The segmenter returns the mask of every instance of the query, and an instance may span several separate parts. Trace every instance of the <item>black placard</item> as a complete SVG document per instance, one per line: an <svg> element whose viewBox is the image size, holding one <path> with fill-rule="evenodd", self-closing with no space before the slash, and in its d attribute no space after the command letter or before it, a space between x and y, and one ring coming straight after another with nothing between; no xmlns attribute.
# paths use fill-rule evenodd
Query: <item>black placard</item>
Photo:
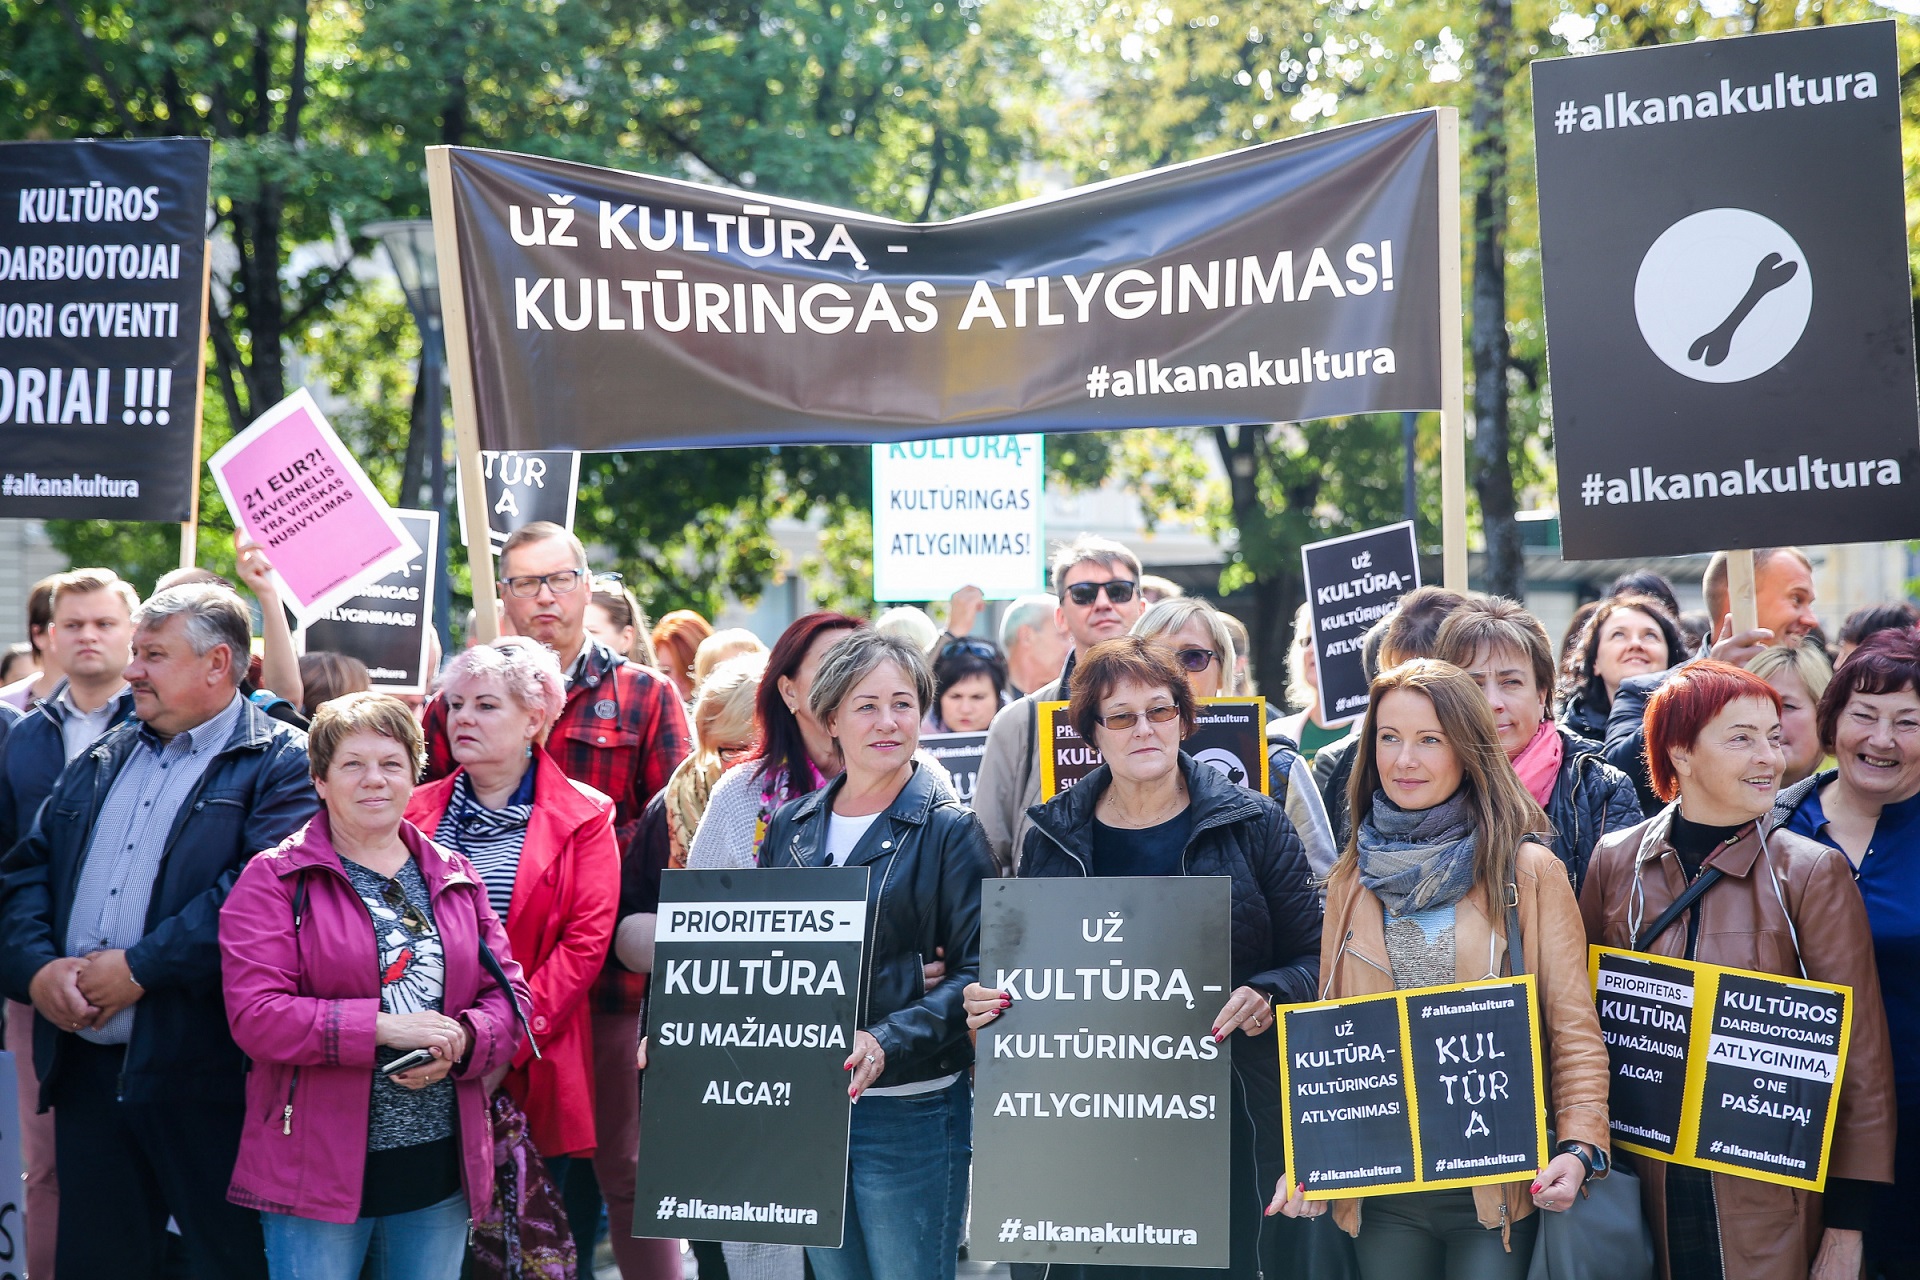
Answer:
<svg viewBox="0 0 1920 1280"><path fill-rule="evenodd" d="M1770 1175L1815 1180L1823 1177L1832 1111L1841 1074L1848 1022L1845 996L1834 990L1723 970L1715 997L1701 1093L1696 1155L1702 1159Z"/></svg>
<svg viewBox="0 0 1920 1280"><path fill-rule="evenodd" d="M1290 1176L1312 1192L1333 1188L1354 1189L1384 1185L1397 1186L1416 1181L1411 1088L1405 1065L1398 1001L1383 999L1285 1011L1287 1104L1290 1112Z"/></svg>
<svg viewBox="0 0 1920 1280"><path fill-rule="evenodd" d="M653 980L648 999L649 1061L645 1074L633 1235L838 1247L842 1241L850 1113L845 1065L856 1026L865 931L867 868L668 870L662 877Z"/></svg>
<svg viewBox="0 0 1920 1280"><path fill-rule="evenodd" d="M1920 458L1895 25L1887 21L1683 43L1533 63L1542 252L1563 552L1568 559L1628 557L1762 546L1909 538L1920 532Z"/></svg>
<svg viewBox="0 0 1920 1280"><path fill-rule="evenodd" d="M480 457L487 502L487 519L491 548L498 554L510 533L526 525L544 520L569 530L573 529L581 458L575 451L482 452ZM467 545L463 488L459 489L462 546Z"/></svg>
<svg viewBox="0 0 1920 1280"><path fill-rule="evenodd" d="M0 517L186 521L200 462L194 451L200 365L210 144L202 138L126 140L0 143L0 437Z"/></svg>
<svg viewBox="0 0 1920 1280"><path fill-rule="evenodd" d="M1526 1178L1545 1164L1546 1131L1538 1059L1539 1042L1531 982L1523 984L1490 984L1407 995L1408 1062L1415 1089L1423 1179L1429 1186L1472 1178Z"/></svg>
<svg viewBox="0 0 1920 1280"><path fill-rule="evenodd" d="M1440 121L1424 111L1323 130L941 223L908 224L768 196L523 155L454 148L447 153L452 204L435 212L457 230L481 444L490 449L611 449L809 442L879 442L956 435L1301 419L1440 405L1440 261L1457 247L1439 244Z"/></svg>
<svg viewBox="0 0 1920 1280"><path fill-rule="evenodd" d="M1209 1032L1230 988L1230 883L1224 878L991 879L982 888L981 982L1012 993L1013 1004L977 1038L971 1250L976 1257L1013 1261L1225 1268L1229 1256L1230 1072L1227 1047L1215 1044Z"/></svg>
<svg viewBox="0 0 1920 1280"><path fill-rule="evenodd" d="M406 566L382 578L305 627L301 634L302 652L332 651L358 658L367 666L372 689L386 692L424 695L435 673L429 670L439 513L398 509L394 513L420 548Z"/></svg>
<svg viewBox="0 0 1920 1280"><path fill-rule="evenodd" d="M987 736L986 732L923 734L919 744L950 772L956 794L963 805L972 806Z"/></svg>
<svg viewBox="0 0 1920 1280"><path fill-rule="evenodd" d="M1308 545L1302 548L1303 572L1315 647L1320 706L1327 725L1345 724L1365 713L1370 691L1362 660L1362 642L1369 629L1393 611L1402 595L1420 586L1415 530L1412 522L1401 523Z"/></svg>
<svg viewBox="0 0 1920 1280"><path fill-rule="evenodd" d="M1180 747L1198 763L1211 767L1235 783L1266 794L1270 787L1267 751L1265 701L1263 697L1230 697L1198 700L1195 728ZM1041 757L1042 801L1077 783L1103 762L1098 750L1083 740L1066 717L1067 702L1044 702L1037 707L1042 740L1052 742L1052 750Z"/></svg>
<svg viewBox="0 0 1920 1280"><path fill-rule="evenodd" d="M1594 964L1598 1015L1610 1062L1609 1117L1612 1134L1637 1148L1669 1155L1676 1151L1685 1115L1689 1053L1696 989L1693 969L1611 952L1596 953Z"/></svg>

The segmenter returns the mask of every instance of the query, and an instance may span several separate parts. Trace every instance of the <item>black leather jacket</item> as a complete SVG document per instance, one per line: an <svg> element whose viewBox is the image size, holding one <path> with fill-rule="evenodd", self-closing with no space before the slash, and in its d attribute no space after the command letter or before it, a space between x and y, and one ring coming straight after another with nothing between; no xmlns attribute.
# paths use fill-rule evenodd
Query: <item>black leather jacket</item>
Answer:
<svg viewBox="0 0 1920 1280"><path fill-rule="evenodd" d="M977 819L942 787L925 767L917 767L905 787L856 844L845 865L869 867L867 958L860 1023L875 1038L887 1057L876 1087L892 1087L937 1078L969 1067L974 1059L961 993L978 977L980 881L996 874L986 836ZM760 865L768 867L812 867L826 865L826 833L833 800L846 781L843 774L821 789L782 806L773 814L760 850ZM944 949L945 978L930 991L925 988L923 966L938 949Z"/></svg>
<svg viewBox="0 0 1920 1280"><path fill-rule="evenodd" d="M1192 823L1182 865L1186 876L1229 876L1232 886L1231 968L1233 985L1254 987L1279 1004L1317 1000L1322 908L1298 835L1280 805L1268 797L1232 783L1182 752L1178 760L1189 789ZM1113 776L1103 763L1072 788L1028 811L1034 825L1027 835L1018 865L1020 877L1089 876L1094 809ZM1263 1177L1273 1173L1282 1157L1283 1129L1274 1031L1271 1025L1259 1036L1236 1033L1230 1041L1231 1057L1253 1119L1254 1147Z"/></svg>

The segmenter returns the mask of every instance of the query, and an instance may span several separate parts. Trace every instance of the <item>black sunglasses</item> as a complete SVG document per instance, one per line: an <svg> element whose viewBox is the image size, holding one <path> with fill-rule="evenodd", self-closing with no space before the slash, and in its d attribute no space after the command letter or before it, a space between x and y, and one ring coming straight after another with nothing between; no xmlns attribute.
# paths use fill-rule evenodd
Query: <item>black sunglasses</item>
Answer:
<svg viewBox="0 0 1920 1280"><path fill-rule="evenodd" d="M404 928L414 937L423 937L433 932L433 926L417 906L407 898L403 889L395 880L388 880L382 891L384 902L398 914Z"/></svg>
<svg viewBox="0 0 1920 1280"><path fill-rule="evenodd" d="M1105 591L1108 600L1116 605L1130 602L1134 596L1137 586L1135 582L1123 579L1113 579L1104 582L1096 583L1085 582L1072 584L1066 588L1066 595L1074 604L1084 607L1093 605L1101 591Z"/></svg>
<svg viewBox="0 0 1920 1280"><path fill-rule="evenodd" d="M956 652L966 654L990 661L997 661L1000 656L996 647L988 641L961 638L952 640L940 648L936 658L944 658Z"/></svg>
<svg viewBox="0 0 1920 1280"><path fill-rule="evenodd" d="M1200 647L1183 647L1175 651L1175 657L1183 668L1189 672L1198 673L1206 670L1218 657L1216 651Z"/></svg>

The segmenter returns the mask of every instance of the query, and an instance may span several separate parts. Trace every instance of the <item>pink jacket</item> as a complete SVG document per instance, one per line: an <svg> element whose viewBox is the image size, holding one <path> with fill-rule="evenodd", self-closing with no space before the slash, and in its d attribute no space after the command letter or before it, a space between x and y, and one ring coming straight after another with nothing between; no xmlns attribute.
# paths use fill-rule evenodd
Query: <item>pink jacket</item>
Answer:
<svg viewBox="0 0 1920 1280"><path fill-rule="evenodd" d="M379 998L379 972L372 926L331 845L327 814L323 810L275 849L259 854L244 868L220 912L224 996L234 1039L252 1061L239 1154L228 1199L248 1207L346 1225L360 1216ZM444 1011L465 1024L473 1045L465 1065L455 1071L460 1140L468 1200L475 1216L486 1210L493 1197L493 1149L482 1077L511 1061L521 1040L521 1015L479 957L481 938L500 962L524 1011L529 993L472 865L403 822L399 831L422 870L445 951ZM306 883L302 919L294 921L295 886Z"/></svg>

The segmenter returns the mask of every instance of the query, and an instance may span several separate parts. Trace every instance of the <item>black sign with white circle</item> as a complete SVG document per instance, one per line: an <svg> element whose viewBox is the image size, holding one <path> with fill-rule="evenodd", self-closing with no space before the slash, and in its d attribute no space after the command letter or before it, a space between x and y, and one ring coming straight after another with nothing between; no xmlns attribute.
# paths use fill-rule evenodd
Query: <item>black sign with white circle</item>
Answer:
<svg viewBox="0 0 1920 1280"><path fill-rule="evenodd" d="M1542 255L1563 547L1567 559L1627 557L1773 545L1881 540L1920 535L1920 407L1917 403L1894 23L1877 21L1535 62L1533 66Z"/></svg>

